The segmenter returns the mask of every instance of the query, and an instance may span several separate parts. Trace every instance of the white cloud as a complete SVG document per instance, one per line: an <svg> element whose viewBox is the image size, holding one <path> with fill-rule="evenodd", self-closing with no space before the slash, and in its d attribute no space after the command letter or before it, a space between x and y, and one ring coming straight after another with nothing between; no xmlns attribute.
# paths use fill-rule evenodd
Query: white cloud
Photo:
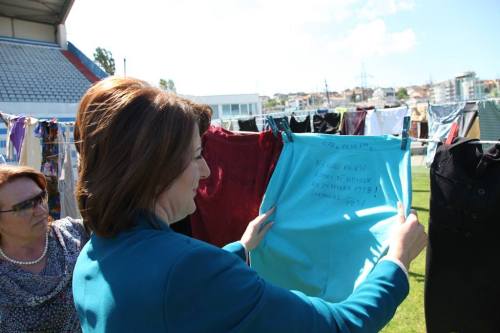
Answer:
<svg viewBox="0 0 500 333"><path fill-rule="evenodd" d="M374 19L378 17L395 14L396 13L402 11L412 10L415 6L414 0L368 0L366 4L360 9L359 15L361 18Z"/></svg>
<svg viewBox="0 0 500 333"><path fill-rule="evenodd" d="M306 3L302 0L201 0L167 1L143 0L139 6L136 2L120 0L87 0L75 2L68 20L69 39L90 56L98 45L113 51L117 66L117 74L123 74L123 58L127 57L127 74L145 79L155 84L162 78L172 78L181 93L198 95L255 92L270 94L274 92L299 90L310 91L322 86L325 78L331 78L349 85L355 82L355 76L359 72L360 56L381 56L408 51L415 45L415 35L411 28L396 32L389 32L381 19L355 26L360 8L376 8L372 0L311 0ZM391 13L411 6L411 1L379 0L386 5L373 9L378 13Z"/></svg>
<svg viewBox="0 0 500 333"><path fill-rule="evenodd" d="M383 20L378 19L365 24L360 24L350 32L343 38L337 41L330 43L330 47L332 52L336 50L345 53L349 53L355 57L361 59L373 56L384 56L396 53L404 53L410 51L416 44L416 36L413 30L409 28L398 32L389 32Z"/></svg>

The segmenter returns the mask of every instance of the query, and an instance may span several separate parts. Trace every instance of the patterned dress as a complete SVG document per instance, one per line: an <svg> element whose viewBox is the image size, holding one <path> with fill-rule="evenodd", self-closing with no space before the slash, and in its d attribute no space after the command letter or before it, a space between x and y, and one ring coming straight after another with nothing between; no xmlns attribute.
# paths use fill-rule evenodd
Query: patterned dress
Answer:
<svg viewBox="0 0 500 333"><path fill-rule="evenodd" d="M16 265L0 259L0 332L81 332L78 318L75 310L72 293L72 274L79 252L88 239L88 235L84 229L81 220L76 220L68 217L51 223L48 241L47 262L43 270L38 274L31 273L23 270Z"/></svg>

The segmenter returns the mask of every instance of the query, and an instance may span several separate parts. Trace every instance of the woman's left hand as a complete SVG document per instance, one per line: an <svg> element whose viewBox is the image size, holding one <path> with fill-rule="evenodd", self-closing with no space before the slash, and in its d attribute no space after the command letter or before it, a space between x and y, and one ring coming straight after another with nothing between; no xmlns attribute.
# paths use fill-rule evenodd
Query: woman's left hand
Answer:
<svg viewBox="0 0 500 333"><path fill-rule="evenodd" d="M272 226L273 222L266 223L270 215L274 214L275 206L268 211L261 215L260 215L250 222L249 223L240 241L243 245L247 251L251 251L257 247L267 232Z"/></svg>

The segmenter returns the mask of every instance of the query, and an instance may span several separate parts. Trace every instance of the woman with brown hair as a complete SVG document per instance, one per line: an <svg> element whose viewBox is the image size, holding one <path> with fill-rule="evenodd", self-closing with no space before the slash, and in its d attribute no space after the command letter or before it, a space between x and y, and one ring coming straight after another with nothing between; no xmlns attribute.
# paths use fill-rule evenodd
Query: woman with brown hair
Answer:
<svg viewBox="0 0 500 333"><path fill-rule="evenodd" d="M258 217L250 223L240 242L232 243L223 250L172 231L169 226L196 211L194 199L199 180L210 176L210 171L201 154L201 135L207 128L210 118L209 108L165 92L137 79L110 77L92 86L83 97L78 110L75 131L75 141L80 154L80 165L77 195L84 223L94 233L80 254L75 269L73 281L74 299L84 332L373 332L381 329L390 319L408 292L407 267L425 245L425 234L415 215L411 214L397 229L387 259L378 263L370 275L345 302L334 304L274 286L263 280L245 264L246 252L256 247L272 223L265 224L272 211Z"/></svg>
<svg viewBox="0 0 500 333"><path fill-rule="evenodd" d="M81 221L66 218L49 223L46 186L46 180L43 174L29 167L1 165L0 170L0 332L80 332L80 326L73 302L71 287L72 272L79 252L88 238Z"/></svg>

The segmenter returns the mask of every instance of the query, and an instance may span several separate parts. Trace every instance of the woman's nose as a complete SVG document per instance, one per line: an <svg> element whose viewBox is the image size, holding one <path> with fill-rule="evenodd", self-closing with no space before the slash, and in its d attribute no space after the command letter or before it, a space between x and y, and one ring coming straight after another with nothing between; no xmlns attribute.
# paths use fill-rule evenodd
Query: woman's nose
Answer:
<svg viewBox="0 0 500 333"><path fill-rule="evenodd" d="M203 157L201 161L200 172L200 177L201 179L205 179L209 177L211 172L205 159Z"/></svg>

